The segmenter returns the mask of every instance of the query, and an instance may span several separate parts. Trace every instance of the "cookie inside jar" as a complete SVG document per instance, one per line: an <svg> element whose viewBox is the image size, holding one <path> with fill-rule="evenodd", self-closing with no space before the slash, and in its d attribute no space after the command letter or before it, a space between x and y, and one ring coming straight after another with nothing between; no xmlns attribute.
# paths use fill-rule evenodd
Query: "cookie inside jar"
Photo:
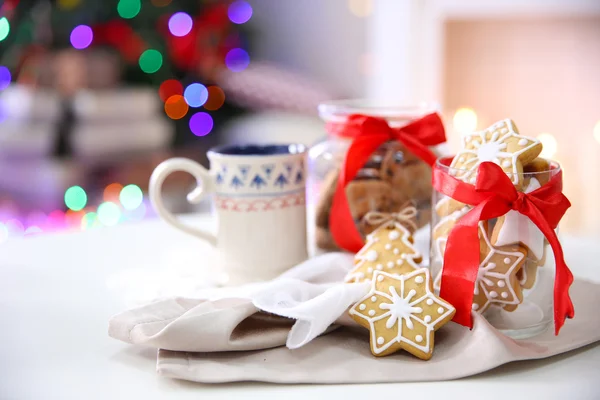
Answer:
<svg viewBox="0 0 600 400"><path fill-rule="evenodd" d="M427 225L431 219L431 162L427 158L419 159L410 148L415 141L419 150L431 151L433 156L437 145L445 141L443 125L435 112L436 107L430 104L408 107L383 107L358 101L331 102L319 106L320 117L325 121L326 139L312 147L309 156L309 183L313 179L314 185L309 184L308 203L309 233L315 229L316 249L333 250L343 249L355 252L366 236L377 228L365 218L369 213L375 212L391 217L409 206L416 208L416 229ZM345 176L343 188L345 195L343 211L337 209L332 213L336 191L342 190L338 182L342 167L347 175L346 165L351 165L352 177ZM420 135L425 126L429 129L433 126L438 142L424 144ZM430 120L420 125L421 119L436 118L432 125ZM405 146L403 135L413 136ZM401 131L409 125L414 127L409 133ZM343 222L338 224L331 220ZM358 140L357 146L352 146Z"/></svg>

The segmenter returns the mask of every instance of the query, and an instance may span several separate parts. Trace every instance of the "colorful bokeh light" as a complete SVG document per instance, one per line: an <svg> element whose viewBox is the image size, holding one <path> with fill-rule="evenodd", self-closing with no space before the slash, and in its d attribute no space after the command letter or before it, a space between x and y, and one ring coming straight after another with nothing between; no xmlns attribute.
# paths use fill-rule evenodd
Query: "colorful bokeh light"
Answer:
<svg viewBox="0 0 600 400"><path fill-rule="evenodd" d="M66 190L64 196L64 200L65 204L70 210L77 211L82 210L86 206L87 202L87 195L84 189L79 186L72 186Z"/></svg>
<svg viewBox="0 0 600 400"><path fill-rule="evenodd" d="M89 229L100 226L96 212L87 212L81 220L81 229L84 230Z"/></svg>
<svg viewBox="0 0 600 400"><path fill-rule="evenodd" d="M114 226L118 224L121 218L122 213L119 207L115 203L111 202L104 202L98 206L97 213L97 217L101 224L105 226Z"/></svg>
<svg viewBox="0 0 600 400"><path fill-rule="evenodd" d="M120 0L117 6L117 11L120 16L125 19L129 19L133 18L138 15L141 9L141 4L140 0Z"/></svg>
<svg viewBox="0 0 600 400"><path fill-rule="evenodd" d="M152 49L148 49L143 52L140 56L139 61L139 65L142 71L146 73L154 73L158 71L161 67L163 63L163 59L162 55L159 51Z"/></svg>
<svg viewBox="0 0 600 400"><path fill-rule="evenodd" d="M3 41L9 35L10 31L10 24L7 18L6 17L2 17L1 19L0 17L0 41Z"/></svg>
<svg viewBox="0 0 600 400"><path fill-rule="evenodd" d="M184 97L187 103L191 107L199 107L203 105L207 100L209 94L207 88L203 85L199 83L193 83L186 87L184 94Z"/></svg>
<svg viewBox="0 0 600 400"><path fill-rule="evenodd" d="M121 205L127 210L134 210L142 204L143 200L143 193L139 186L131 184L126 186L121 190L119 198Z"/></svg>
<svg viewBox="0 0 600 400"><path fill-rule="evenodd" d="M6 220L5 226L8 232L9 236L14 237L18 237L23 236L24 232L25 232L25 228L22 223L22 222L16 219L11 219L7 221Z"/></svg>
<svg viewBox="0 0 600 400"><path fill-rule="evenodd" d="M179 95L174 95L169 97L165 103L165 111L168 117L172 119L177 120L182 118L188 113L189 107L183 96Z"/></svg>
<svg viewBox="0 0 600 400"><path fill-rule="evenodd" d="M170 97L174 95L183 95L183 86L178 80L170 79L165 81L160 85L159 90L159 96L163 102L167 100Z"/></svg>
<svg viewBox="0 0 600 400"><path fill-rule="evenodd" d="M92 28L86 25L79 25L72 30L70 37L70 42L74 48L80 50L89 47L93 40L93 33Z"/></svg>
<svg viewBox="0 0 600 400"><path fill-rule="evenodd" d="M124 186L118 183L111 183L104 189L103 194L103 200L106 202L115 202L115 203L119 201L119 196L123 187Z"/></svg>
<svg viewBox="0 0 600 400"><path fill-rule="evenodd" d="M225 58L225 62L227 66L230 70L234 72L238 72L242 71L247 68L250 62L250 58L247 52L240 48L234 48L227 53Z"/></svg>
<svg viewBox="0 0 600 400"><path fill-rule="evenodd" d="M245 23L251 19L253 11L251 5L247 2L242 0L238 0L231 3L228 8L228 16L231 21L236 24L241 24Z"/></svg>
<svg viewBox="0 0 600 400"><path fill-rule="evenodd" d="M204 107L206 110L213 111L217 110L224 104L225 100L225 93L220 87L216 86L211 86L207 88L208 92L208 100L204 103Z"/></svg>
<svg viewBox="0 0 600 400"><path fill-rule="evenodd" d="M0 66L0 91L4 90L5 89L10 85L12 78L10 71L7 67L3 66Z"/></svg>
<svg viewBox="0 0 600 400"><path fill-rule="evenodd" d="M25 230L24 234L27 236L30 236L38 234L43 233L43 231L40 227L33 225L34 226L30 226Z"/></svg>
<svg viewBox="0 0 600 400"><path fill-rule="evenodd" d="M141 203L138 207L132 210L126 210L124 214L124 216L127 220L134 221L139 221L143 219L146 215L147 209L145 204Z"/></svg>
<svg viewBox="0 0 600 400"><path fill-rule="evenodd" d="M213 127L213 120L211 116L207 113L203 112L199 112L195 114L190 118L189 125L190 129L194 135L199 136L205 136L210 133Z"/></svg>
<svg viewBox="0 0 600 400"><path fill-rule="evenodd" d="M182 37L186 35L191 31L193 24L192 18L187 13L181 12L177 12L171 16L168 22L169 30L173 36Z"/></svg>

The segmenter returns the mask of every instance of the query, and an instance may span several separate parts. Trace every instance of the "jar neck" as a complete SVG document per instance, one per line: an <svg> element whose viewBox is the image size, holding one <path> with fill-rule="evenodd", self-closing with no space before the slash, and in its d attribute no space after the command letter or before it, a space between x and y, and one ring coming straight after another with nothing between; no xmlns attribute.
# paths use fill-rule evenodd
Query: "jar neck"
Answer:
<svg viewBox="0 0 600 400"><path fill-rule="evenodd" d="M424 103L416 106L380 106L371 104L365 100L346 100L319 104L319 114L326 124L325 128L329 137L342 137L352 139L358 134L359 129L348 129L348 120L350 116L355 114L370 116L385 119L390 127L395 128L400 128L428 114L436 111L438 107L432 104L428 104Z"/></svg>

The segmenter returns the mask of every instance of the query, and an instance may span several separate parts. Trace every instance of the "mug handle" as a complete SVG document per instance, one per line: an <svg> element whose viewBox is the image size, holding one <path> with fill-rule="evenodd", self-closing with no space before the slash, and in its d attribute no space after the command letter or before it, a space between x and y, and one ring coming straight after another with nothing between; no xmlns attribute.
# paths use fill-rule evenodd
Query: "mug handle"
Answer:
<svg viewBox="0 0 600 400"><path fill-rule="evenodd" d="M187 233L200 238L215 246L217 242L216 235L207 231L192 227L183 223L168 210L165 208L162 196L162 186L166 178L172 173L178 171L187 172L196 178L197 182L196 188L187 195L187 201L193 204L197 204L208 194L214 192L215 188L213 179L208 170L198 163L192 160L184 158L173 158L164 161L155 168L150 178L149 191L150 200L155 210L162 219L173 226Z"/></svg>

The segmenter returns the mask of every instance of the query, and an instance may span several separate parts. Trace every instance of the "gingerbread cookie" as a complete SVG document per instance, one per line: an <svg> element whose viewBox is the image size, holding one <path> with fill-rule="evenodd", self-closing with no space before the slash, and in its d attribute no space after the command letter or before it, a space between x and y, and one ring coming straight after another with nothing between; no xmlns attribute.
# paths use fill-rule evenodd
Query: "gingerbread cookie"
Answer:
<svg viewBox="0 0 600 400"><path fill-rule="evenodd" d="M523 183L523 165L533 161L540 153L542 149L541 141L520 135L516 126L512 120L506 119L496 123L485 130L464 136L463 141L463 147L454 158L450 166L450 172L459 179L472 184L476 184L478 166L483 162L493 162L500 166L511 179L514 185L520 188Z"/></svg>
<svg viewBox="0 0 600 400"><path fill-rule="evenodd" d="M434 209L435 207L436 214L440 217L445 217L467 206L466 204L460 202L449 197L444 197L436 203Z"/></svg>
<svg viewBox="0 0 600 400"><path fill-rule="evenodd" d="M350 309L349 314L356 322L370 331L370 343L372 354L376 356L385 356L402 349L424 360L431 359L434 347L434 332L452 319L455 312L454 307L434 294L432 288L430 274L428 268L422 268L403 275L394 275L379 271L374 272L371 290L365 297Z"/></svg>
<svg viewBox="0 0 600 400"><path fill-rule="evenodd" d="M418 227L424 226L431 221L430 205L432 192L431 174L432 175L431 167L410 152L405 149L404 145L398 142L391 142L387 144L387 151L381 165L381 177L392 185L392 197L391 212L395 212L400 210L406 202L413 202L418 209L416 221Z"/></svg>
<svg viewBox="0 0 600 400"><path fill-rule="evenodd" d="M413 242L414 242L409 230L398 222L393 222L382 225L367 237L367 241L365 245L355 256L355 268L349 272L345 280L347 282L359 282L371 280L375 271L385 271L392 274L401 274L406 272L410 272L418 268L418 264L422 261L422 256L415 248Z"/></svg>
<svg viewBox="0 0 600 400"><path fill-rule="evenodd" d="M524 165L523 170L525 174L530 174L530 177L533 177L537 179L541 186L545 185L551 179L552 175L550 168L550 162L547 160L539 157Z"/></svg>
<svg viewBox="0 0 600 400"><path fill-rule="evenodd" d="M362 219L369 211L387 211L390 209L392 188L389 183L379 180L354 180L347 184L345 190L352 217L356 221Z"/></svg>
<svg viewBox="0 0 600 400"><path fill-rule="evenodd" d="M491 235L491 243L497 246L502 246L519 243L526 246L532 256L537 260L541 260L543 256L544 250L545 238L543 234L529 218L513 210L509 210L505 215L498 218ZM524 191L525 193L529 193L541 187L540 182L535 178L530 178Z"/></svg>
<svg viewBox="0 0 600 400"><path fill-rule="evenodd" d="M522 291L517 274L523 267L527 256L527 249L519 245L496 247L491 244L485 224L480 222L479 227L480 249L480 263L474 290L472 309L480 313L484 312L493 304L501 306L508 311L514 311L522 301Z"/></svg>

